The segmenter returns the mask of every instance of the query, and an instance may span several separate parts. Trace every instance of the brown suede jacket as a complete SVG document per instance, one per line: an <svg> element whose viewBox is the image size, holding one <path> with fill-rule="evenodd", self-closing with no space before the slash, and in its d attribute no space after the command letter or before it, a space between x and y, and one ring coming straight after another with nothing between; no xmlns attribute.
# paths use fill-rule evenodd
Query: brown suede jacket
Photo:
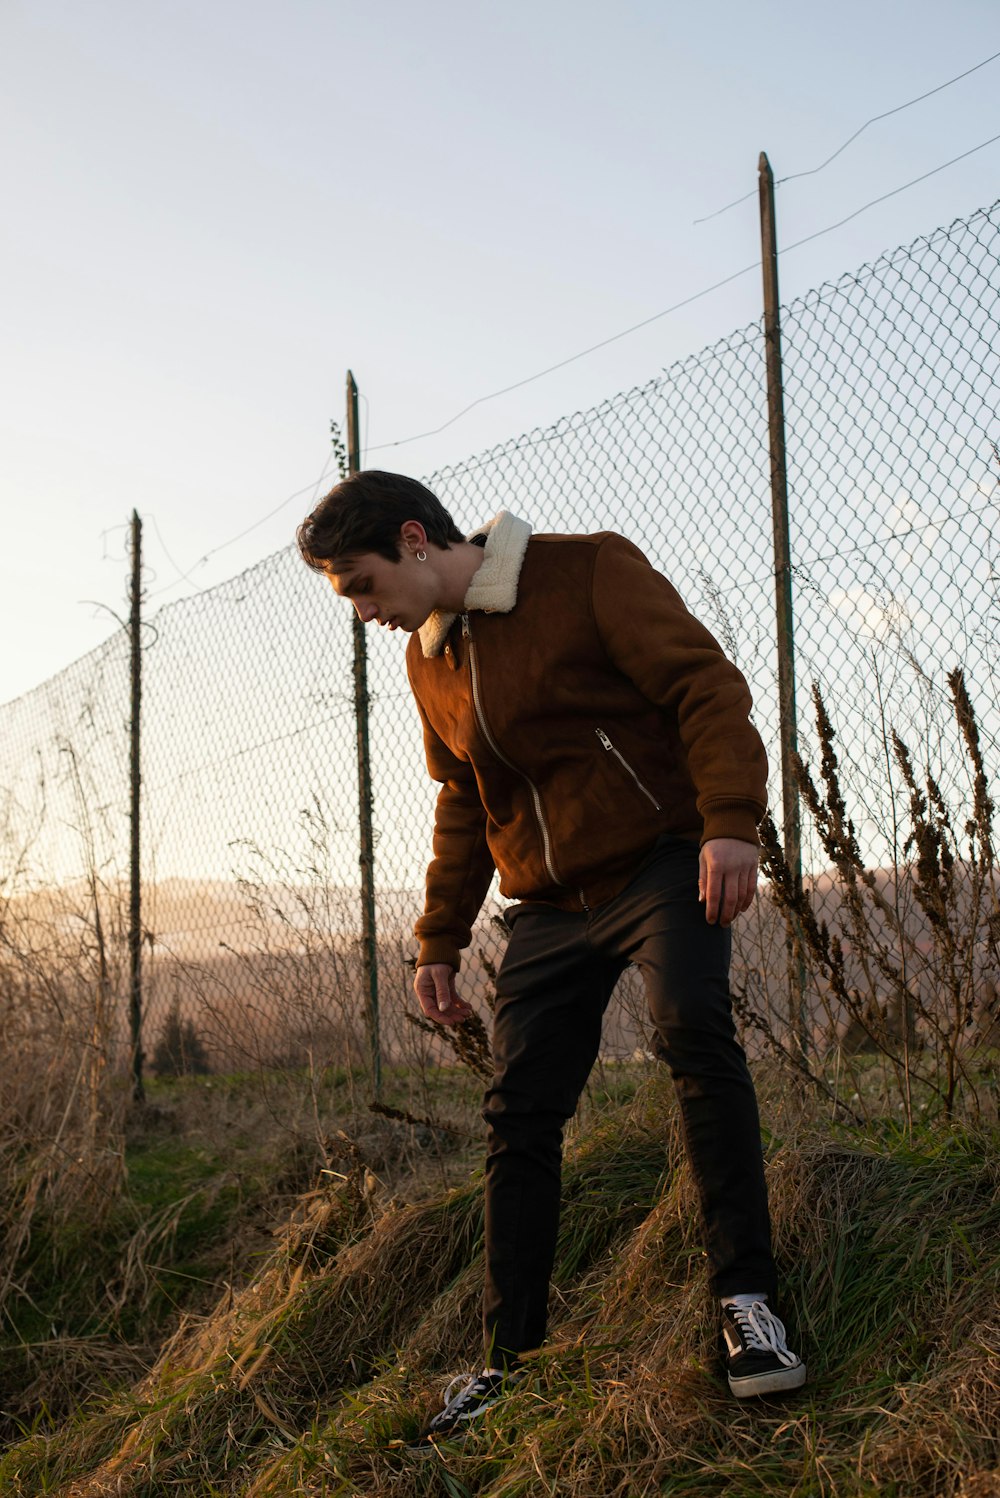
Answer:
<svg viewBox="0 0 1000 1498"><path fill-rule="evenodd" d="M620 892L659 836L668 832L701 842L724 836L757 843L757 824L766 809L766 753L748 717L752 702L746 682L709 632L686 609L675 589L628 540L609 532L586 536L537 535L528 540L507 612L471 611L454 619L440 654L425 654L426 641L415 633L407 649L408 675L423 723L428 772L440 783L424 913L414 928L420 944L419 964L447 962L457 969L496 866L502 895L577 910L595 906Z"/></svg>

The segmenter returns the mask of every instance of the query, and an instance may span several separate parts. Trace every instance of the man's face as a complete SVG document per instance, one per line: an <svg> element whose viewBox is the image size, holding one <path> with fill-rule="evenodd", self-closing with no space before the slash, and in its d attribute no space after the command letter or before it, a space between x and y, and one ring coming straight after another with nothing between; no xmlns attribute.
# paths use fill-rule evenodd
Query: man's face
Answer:
<svg viewBox="0 0 1000 1498"><path fill-rule="evenodd" d="M366 553L332 560L327 564L326 572L336 593L350 601L363 623L376 622L393 630L399 628L409 632L419 629L436 606L434 595L435 580L430 558L421 563L407 547L402 546L399 563L394 563L376 553Z"/></svg>

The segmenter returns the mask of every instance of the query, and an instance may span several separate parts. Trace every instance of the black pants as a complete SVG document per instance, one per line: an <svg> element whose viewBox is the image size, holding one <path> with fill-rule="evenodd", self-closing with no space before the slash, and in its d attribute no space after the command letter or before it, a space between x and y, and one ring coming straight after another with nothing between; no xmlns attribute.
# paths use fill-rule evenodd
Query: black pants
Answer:
<svg viewBox="0 0 1000 1498"><path fill-rule="evenodd" d="M679 1102L686 1148L700 1198L713 1293L774 1292L774 1272L757 1103L745 1056L735 1036L728 984L731 941L729 930L708 924L697 897L698 849L685 839L663 838L630 885L614 900L580 915L529 902L507 910L512 935L498 977L494 1033L495 1075L482 1114L487 1124L485 1337L487 1362L498 1367L542 1343L559 1216L563 1125L573 1114L598 1052L604 1012L617 979L630 962L642 972L658 1055L670 1068Z"/></svg>

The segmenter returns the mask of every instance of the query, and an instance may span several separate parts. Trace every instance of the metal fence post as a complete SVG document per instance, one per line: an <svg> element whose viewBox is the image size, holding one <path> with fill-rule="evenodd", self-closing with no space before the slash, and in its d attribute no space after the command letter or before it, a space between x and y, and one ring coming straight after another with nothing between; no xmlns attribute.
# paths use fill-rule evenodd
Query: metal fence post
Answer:
<svg viewBox="0 0 1000 1498"><path fill-rule="evenodd" d="M793 764L797 748L792 593L781 338L778 287L778 259L773 175L766 153L759 153L759 188L764 314L775 591L784 844L786 860L794 878L796 894L802 891L801 827L799 799ZM805 976L800 955L789 951L790 1025L804 1054L808 1046L808 1023L805 998Z"/></svg>
<svg viewBox="0 0 1000 1498"><path fill-rule="evenodd" d="M132 1097L137 1102L144 1102L142 1033L141 912L140 821L141 811L141 578L141 547L142 523L137 511L133 510L131 520L130 637L130 674L131 696L130 737L130 895L129 918L130 1000L129 1010L130 1022Z"/></svg>
<svg viewBox="0 0 1000 1498"><path fill-rule="evenodd" d="M374 872L373 806L369 741L369 697L367 683L367 657L364 625L355 612L353 620L355 707L357 732L362 932L361 938L363 961L367 981L369 1036L374 1099L380 1099L382 1080L377 959L377 935ZM347 431L348 471L352 475L360 470L360 448L358 414L358 389L352 373L347 371Z"/></svg>

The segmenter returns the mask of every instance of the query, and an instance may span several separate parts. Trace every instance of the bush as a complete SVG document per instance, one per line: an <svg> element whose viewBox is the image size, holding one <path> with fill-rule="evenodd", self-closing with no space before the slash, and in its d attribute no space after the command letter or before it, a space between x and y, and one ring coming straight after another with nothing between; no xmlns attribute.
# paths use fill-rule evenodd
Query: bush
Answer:
<svg viewBox="0 0 1000 1498"><path fill-rule="evenodd" d="M211 1070L205 1048L194 1022L190 1018L182 1019L180 1012L179 1001L175 1000L169 1011L157 1042L151 1064L152 1068L159 1077L208 1074Z"/></svg>

